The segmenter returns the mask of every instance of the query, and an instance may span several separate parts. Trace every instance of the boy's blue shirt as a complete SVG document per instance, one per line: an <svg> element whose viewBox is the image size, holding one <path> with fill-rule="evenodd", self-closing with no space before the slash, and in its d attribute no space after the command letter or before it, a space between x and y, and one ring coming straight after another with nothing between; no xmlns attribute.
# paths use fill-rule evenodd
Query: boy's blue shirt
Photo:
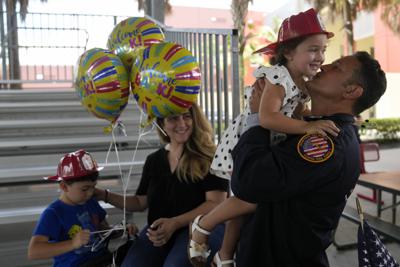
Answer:
<svg viewBox="0 0 400 267"><path fill-rule="evenodd" d="M66 204L59 200L57 200L52 203L45 209L40 218L32 235L41 235L49 237L49 242L58 242L72 239L76 232L82 229L89 229L91 232L99 230L100 223L104 221L107 212L100 206L96 199L92 198L85 203L86 204L72 206ZM61 267L77 266L82 263L104 252L105 250L105 243L101 244L94 252L91 252L92 245L100 240L100 236L95 234L96 235L91 235L91 239L87 245L80 248L58 256L54 257L54 266Z"/></svg>

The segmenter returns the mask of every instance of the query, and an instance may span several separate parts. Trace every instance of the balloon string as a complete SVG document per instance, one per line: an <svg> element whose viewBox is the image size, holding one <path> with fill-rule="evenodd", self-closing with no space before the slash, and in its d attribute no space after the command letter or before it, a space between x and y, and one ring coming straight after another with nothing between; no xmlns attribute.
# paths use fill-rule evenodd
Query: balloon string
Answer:
<svg viewBox="0 0 400 267"><path fill-rule="evenodd" d="M165 136L168 136L164 130L159 126L157 122L153 121L152 124L158 128Z"/></svg>
<svg viewBox="0 0 400 267"><path fill-rule="evenodd" d="M94 231L90 232L90 234L94 234L105 233L111 231L121 230L125 229L121 226L122 227L117 227L109 229L104 230Z"/></svg>
<svg viewBox="0 0 400 267"><path fill-rule="evenodd" d="M120 175L121 179L123 176L120 160L118 148L115 135L115 129L117 129L116 125L114 125L113 128L112 133L112 137L115 151L117 159L118 166ZM123 178L122 181L124 184Z"/></svg>
<svg viewBox="0 0 400 267"><path fill-rule="evenodd" d="M138 139L136 143L135 147L131 161L132 163L129 170L128 175L128 180L130 180L131 175L133 168L139 143L140 143L142 137L148 134L151 130L150 130L146 132L144 128L143 131L139 126L138 135ZM144 113L142 112L141 111L140 118L140 123L142 122Z"/></svg>
<svg viewBox="0 0 400 267"><path fill-rule="evenodd" d="M105 166L109 165L108 164L108 158L113 145L113 141L111 141L107 152L105 162Z"/></svg>
<svg viewBox="0 0 400 267"><path fill-rule="evenodd" d="M97 248L110 236L112 232L118 230L122 230L123 228L124 232L123 235L125 234L126 228L127 227L119 227L116 225L110 229L106 230L98 231L91 232L91 234L102 233L102 232L106 232L106 234L102 236L100 240L92 245L91 250L92 252L96 251Z"/></svg>
<svg viewBox="0 0 400 267"><path fill-rule="evenodd" d="M124 229L126 229L126 189L128 184L129 183L125 181L122 170L119 154L118 148L115 135L115 130L118 129L118 124L113 125L112 136L114 147L116 154L119 171L120 177L123 187L123 218L122 222ZM124 231L124 236L125 234L125 230Z"/></svg>

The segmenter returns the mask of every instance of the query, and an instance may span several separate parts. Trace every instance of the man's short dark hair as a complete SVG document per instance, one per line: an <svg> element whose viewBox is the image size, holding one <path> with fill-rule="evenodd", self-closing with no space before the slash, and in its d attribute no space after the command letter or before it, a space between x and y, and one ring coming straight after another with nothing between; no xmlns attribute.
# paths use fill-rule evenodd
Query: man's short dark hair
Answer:
<svg viewBox="0 0 400 267"><path fill-rule="evenodd" d="M99 172L94 172L94 173L84 176L79 177L72 179L64 180L65 183L69 185L70 185L76 182L88 181L92 181L93 182L97 181L99 174Z"/></svg>
<svg viewBox="0 0 400 267"><path fill-rule="evenodd" d="M353 107L353 111L355 115L359 114L365 110L369 108L375 104L385 92L387 83L385 73L381 68L379 62L371 57L367 52L363 51L358 51L354 55L360 63L360 67L355 73L355 80L352 80L357 83L363 87L363 94L358 98Z"/></svg>

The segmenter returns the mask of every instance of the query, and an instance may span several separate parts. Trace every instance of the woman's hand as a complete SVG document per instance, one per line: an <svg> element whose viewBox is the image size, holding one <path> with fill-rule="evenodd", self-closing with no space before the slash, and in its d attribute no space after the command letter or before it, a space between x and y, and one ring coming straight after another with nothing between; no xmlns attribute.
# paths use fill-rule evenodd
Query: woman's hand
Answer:
<svg viewBox="0 0 400 267"><path fill-rule="evenodd" d="M152 225L148 228L147 233L149 240L153 242L153 245L157 247L165 245L171 237L174 232L178 229L178 225L174 218L160 218L152 223Z"/></svg>
<svg viewBox="0 0 400 267"><path fill-rule="evenodd" d="M105 191L104 189L100 189L96 187L95 188L93 196L99 201L102 200L100 201L104 201L105 199Z"/></svg>

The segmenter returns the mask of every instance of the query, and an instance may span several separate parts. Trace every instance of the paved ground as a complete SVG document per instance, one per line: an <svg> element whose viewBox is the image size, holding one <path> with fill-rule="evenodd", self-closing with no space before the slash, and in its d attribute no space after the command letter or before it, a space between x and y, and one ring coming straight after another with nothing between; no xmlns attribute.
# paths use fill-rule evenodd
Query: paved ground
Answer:
<svg viewBox="0 0 400 267"><path fill-rule="evenodd" d="M21 222L17 222L12 224L0 224L0 267L33 266L51 266L51 261L34 261L28 262L26 259L26 249L31 232L33 227L33 223ZM45 205L46 199L51 199L57 194L57 190L49 185L34 185L36 186L22 187L11 191L4 188L0 188L0 204L3 207L12 207L16 205L18 201L33 202L38 201L31 198L29 192L36 191L40 191L41 200L38 203ZM400 170L398 163L398 159L400 155L400 148L381 150L381 159L377 162L367 163L366 167L368 172L394 170ZM328 255L332 267L351 267L358 266L357 257L357 250L338 251L332 246L328 248ZM356 235L357 225L342 219L337 232L337 241L340 243L356 242ZM400 244L394 243L388 243L387 247L399 262L400 260ZM355 192L348 202L350 205L354 205L354 197L357 192L361 192L365 194L371 194L371 190L357 185ZM117 189L122 187L118 181L112 180L101 182L101 186ZM375 214L375 205L366 201L361 201L365 211L371 214ZM145 214L138 213L134 215L134 221L139 225L143 225L145 221ZM112 224L120 221L121 217L114 212L110 219ZM6 194L10 194L14 197L13 200L7 202L4 197ZM384 211L383 217L389 219L390 215L390 211ZM390 201L390 196L383 194L384 201ZM136 187L133 183L132 188ZM400 218L397 219L399 223Z"/></svg>
<svg viewBox="0 0 400 267"><path fill-rule="evenodd" d="M389 148L381 150L381 157L379 161L366 163L366 172L400 170L399 162L400 152L400 148ZM338 251L334 246L328 247L328 254L331 266L334 267L351 267L358 266L358 260L357 249L355 249L344 251ZM337 232L337 240L340 244L347 243L356 242L357 234L357 225L346 220L342 219L340 222ZM361 193L367 195L372 195L372 190L361 186L357 186L351 197L348 201L348 205L355 206L355 200L354 198L357 193ZM396 243L387 243L386 246L393 256L400 262L400 244ZM367 201L361 200L361 204L365 212L374 215L376 214L375 204ZM390 221L391 210L383 211L382 217ZM383 194L383 200L390 204L391 199L391 195L387 194ZM397 212L397 225L400 221L400 216Z"/></svg>

